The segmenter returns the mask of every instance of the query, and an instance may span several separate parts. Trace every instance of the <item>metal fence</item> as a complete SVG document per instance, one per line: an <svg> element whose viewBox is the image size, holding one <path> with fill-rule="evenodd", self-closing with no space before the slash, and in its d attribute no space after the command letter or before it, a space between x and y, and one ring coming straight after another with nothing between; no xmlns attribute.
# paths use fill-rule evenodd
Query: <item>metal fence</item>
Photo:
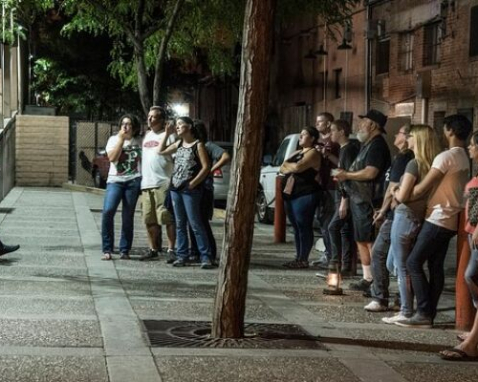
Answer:
<svg viewBox="0 0 478 382"><path fill-rule="evenodd" d="M70 123L70 131L69 174L70 178L74 183L89 186L93 186L92 169L91 163L98 154L99 151L104 149L109 137L117 131L117 122L104 122L78 121L72 120Z"/></svg>
<svg viewBox="0 0 478 382"><path fill-rule="evenodd" d="M8 121L4 129L0 129L0 157L1 161L0 168L0 201L4 199L4 198L14 186L15 182L15 132L16 128L15 121L15 117L14 117Z"/></svg>

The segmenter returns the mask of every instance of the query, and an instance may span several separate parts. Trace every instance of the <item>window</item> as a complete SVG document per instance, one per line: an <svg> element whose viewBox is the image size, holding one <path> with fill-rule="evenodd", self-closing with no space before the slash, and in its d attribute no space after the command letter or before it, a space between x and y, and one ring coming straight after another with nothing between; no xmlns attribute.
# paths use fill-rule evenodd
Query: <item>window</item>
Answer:
<svg viewBox="0 0 478 382"><path fill-rule="evenodd" d="M469 53L470 57L478 56L478 5L471 8L470 21L470 44Z"/></svg>
<svg viewBox="0 0 478 382"><path fill-rule="evenodd" d="M273 158L272 166L281 166L282 164L286 158L285 157L289 143L290 139L284 139L278 150L274 159Z"/></svg>
<svg viewBox="0 0 478 382"><path fill-rule="evenodd" d="M389 71L390 44L390 39L384 40L378 40L376 48L376 75L388 73Z"/></svg>
<svg viewBox="0 0 478 382"><path fill-rule="evenodd" d="M341 83L342 69L336 69L334 70L335 86L335 97L336 99L341 98Z"/></svg>
<svg viewBox="0 0 478 382"><path fill-rule="evenodd" d="M400 35L399 57L400 71L409 71L413 69L413 51L414 33L404 33Z"/></svg>
<svg viewBox="0 0 478 382"><path fill-rule="evenodd" d="M440 61L441 43L442 31L440 27L440 23L435 23L424 26L424 44L423 65L426 66L438 64Z"/></svg>

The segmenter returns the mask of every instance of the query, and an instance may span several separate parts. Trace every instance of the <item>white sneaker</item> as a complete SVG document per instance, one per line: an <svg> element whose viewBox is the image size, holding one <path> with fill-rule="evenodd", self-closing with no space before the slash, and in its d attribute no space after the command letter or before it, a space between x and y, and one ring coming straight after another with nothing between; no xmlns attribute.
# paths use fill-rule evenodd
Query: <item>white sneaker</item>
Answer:
<svg viewBox="0 0 478 382"><path fill-rule="evenodd" d="M395 322L404 320L408 318L410 318L400 313L397 314L391 317L383 317L382 320L384 323L389 324L395 324Z"/></svg>
<svg viewBox="0 0 478 382"><path fill-rule="evenodd" d="M381 312L386 311L388 310L388 306L385 306L381 304L377 301L374 300L364 307L365 310L371 312Z"/></svg>

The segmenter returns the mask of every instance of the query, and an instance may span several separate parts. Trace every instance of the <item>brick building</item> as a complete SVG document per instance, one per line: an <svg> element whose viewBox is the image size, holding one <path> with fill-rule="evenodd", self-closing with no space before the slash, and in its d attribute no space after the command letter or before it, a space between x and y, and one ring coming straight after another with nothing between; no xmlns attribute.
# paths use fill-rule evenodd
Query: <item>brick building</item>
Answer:
<svg viewBox="0 0 478 382"><path fill-rule="evenodd" d="M414 123L426 123L441 129L444 116L453 113L465 114L477 128L478 92L478 0L400 0L390 1L370 1L370 18L369 25L378 25L379 34L375 40L371 60L371 106L381 110L391 116L408 118Z"/></svg>

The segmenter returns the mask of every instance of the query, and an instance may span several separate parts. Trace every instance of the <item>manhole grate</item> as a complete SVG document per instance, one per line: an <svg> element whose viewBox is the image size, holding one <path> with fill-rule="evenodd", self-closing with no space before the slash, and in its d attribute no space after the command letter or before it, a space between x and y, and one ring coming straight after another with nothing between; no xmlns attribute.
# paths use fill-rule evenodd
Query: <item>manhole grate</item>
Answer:
<svg viewBox="0 0 478 382"><path fill-rule="evenodd" d="M277 324L251 323L245 324L245 337L241 339L219 339L210 337L211 327L211 323L198 321L167 321L145 320L144 323L151 347L198 348L243 348L282 349L324 349L324 346L318 341L318 337L312 336L299 326L295 325Z"/></svg>

